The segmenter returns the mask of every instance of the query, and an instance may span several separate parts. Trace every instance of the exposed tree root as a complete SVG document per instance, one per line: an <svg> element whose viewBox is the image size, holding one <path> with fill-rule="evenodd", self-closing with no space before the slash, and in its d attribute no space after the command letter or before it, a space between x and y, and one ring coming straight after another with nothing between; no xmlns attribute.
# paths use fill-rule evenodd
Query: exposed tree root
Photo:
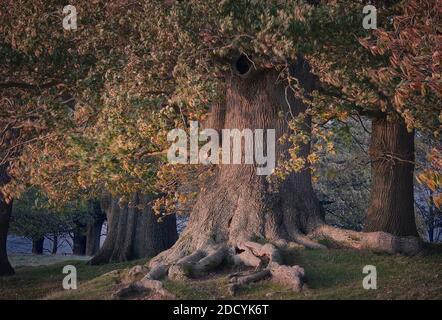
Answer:
<svg viewBox="0 0 442 320"><path fill-rule="evenodd" d="M300 292L303 288L305 280L305 274L304 269L297 265L294 266L282 265L275 263L269 264L269 266L272 277L272 281L288 286L295 292Z"/></svg>
<svg viewBox="0 0 442 320"><path fill-rule="evenodd" d="M147 278L154 280L159 280L167 276L167 274L169 270L170 265L166 264L158 264L157 266L153 267L147 275Z"/></svg>
<svg viewBox="0 0 442 320"><path fill-rule="evenodd" d="M315 240L326 240L331 241L345 247L356 249L363 249L393 254L398 253L409 255L414 255L421 251L423 247L422 241L416 237L400 237L384 232L360 232L342 229L330 226L324 224L313 231L308 237Z"/></svg>
<svg viewBox="0 0 442 320"><path fill-rule="evenodd" d="M234 264L238 265L242 264L246 266L257 268L261 267L262 263L262 260L251 252L247 247L244 251L234 256L233 259Z"/></svg>
<svg viewBox="0 0 442 320"><path fill-rule="evenodd" d="M164 288L162 282L158 280L153 280L146 277L138 281L129 284L119 289L113 296L114 299L121 299L130 296L134 294L144 293L146 291L150 290L166 299L173 299L176 297Z"/></svg>
<svg viewBox="0 0 442 320"><path fill-rule="evenodd" d="M228 255L228 251L226 245L222 245L218 246L210 246L204 250L197 250L192 254L179 259L176 263L171 265L168 270L168 278L175 280L184 280L190 278L195 278L201 276L210 271L220 266Z"/></svg>
<svg viewBox="0 0 442 320"><path fill-rule="evenodd" d="M343 247L361 250L369 250L393 254L397 253L413 255L421 251L423 247L422 242L417 237L399 237L383 232L359 232L332 227L324 224L316 228L309 235L296 234L292 236L292 241L276 240L271 243L262 244L252 241L240 241L228 248L227 243L203 245L189 254L185 255L189 250L189 246L185 245L174 248L164 252L151 261L149 273L142 279L134 282L120 289L113 297L118 298L124 297L134 293L139 293L145 290L151 290L165 298L170 298L174 296L164 289L160 280L166 277L173 280L186 280L200 277L218 268L225 262L231 262L235 265L240 265L253 268L253 270L243 273L231 273L228 288L229 294L236 295L245 285L269 278L273 281L289 287L296 292L303 290L305 279L304 269L297 265L293 266L284 264L280 248L309 248L322 249L328 247L317 242L323 240L329 241Z"/></svg>
<svg viewBox="0 0 442 320"><path fill-rule="evenodd" d="M229 284L228 289L229 293L233 296L236 295L239 290L244 286L250 283L259 281L267 278L271 276L271 273L269 269L264 269L262 270L253 272L253 273L245 275L239 276L235 276L231 277L230 282L230 286Z"/></svg>
<svg viewBox="0 0 442 320"><path fill-rule="evenodd" d="M248 241L246 242L240 243L236 246L241 250L249 250L257 257L270 259L269 260L268 264L272 263L278 263L278 264L282 263L282 258L279 250L273 245L269 243L263 245L256 242Z"/></svg>
<svg viewBox="0 0 442 320"><path fill-rule="evenodd" d="M220 267L223 262L232 262L236 265L242 265L255 268L254 270L245 274L232 274L228 288L229 292L234 295L243 287L247 284L269 278L273 281L286 285L298 292L302 290L304 279L304 271L301 267L284 265L281 251L274 245L269 243L261 244L251 241L246 241L237 244L234 248L230 248L224 244L207 246L206 248L197 250L191 254L180 258L174 263L157 262L151 266L150 272L143 278L138 281L134 281L119 289L114 295L115 299L127 297L135 294L139 294L146 290L150 290L164 297L169 298L174 296L164 289L160 280L167 276L170 280L183 280L200 277ZM285 242L285 247L289 245Z"/></svg>
<svg viewBox="0 0 442 320"><path fill-rule="evenodd" d="M258 281L271 276L271 280L290 287L293 291L298 292L302 290L304 283L304 271L302 267L284 265L281 251L273 245L269 243L263 245L252 241L237 244L237 248L244 251L237 255L235 260L244 263L244 260L251 266L259 268L267 264L263 269L244 276L232 276L229 287L229 292L234 296L242 286ZM253 256L261 261L259 262L251 257ZM247 257L247 259L243 259L243 257Z"/></svg>
<svg viewBox="0 0 442 320"><path fill-rule="evenodd" d="M308 236L298 233L292 236L295 242L302 246L306 248L313 249L327 249L327 247L311 239Z"/></svg>

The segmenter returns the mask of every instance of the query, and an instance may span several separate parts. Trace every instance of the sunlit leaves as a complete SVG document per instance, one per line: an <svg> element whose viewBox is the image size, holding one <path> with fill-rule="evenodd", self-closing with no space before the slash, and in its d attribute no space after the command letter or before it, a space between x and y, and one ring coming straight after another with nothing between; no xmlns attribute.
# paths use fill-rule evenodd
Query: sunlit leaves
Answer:
<svg viewBox="0 0 442 320"><path fill-rule="evenodd" d="M178 184L202 174L193 168L186 170L165 165L163 152L168 148L166 133L174 127L185 128L189 120L203 120L209 107L224 98L226 75L230 74L231 58L239 53L246 54L256 69L274 69L280 72L280 81L309 107L304 115L286 117L290 129L280 142L290 143L289 158L275 170L275 176L283 177L290 172L313 168L322 153L335 154L333 140L335 132L328 125L344 122L362 112L385 112L391 117L402 117L409 127L432 131L436 137L440 137L441 97L441 77L440 0L405 1L405 7L379 9L379 31L368 31L362 28L362 9L366 1L324 1L318 6L309 5L306 1L262 0L116 1L100 1L80 0L71 2L78 10L78 31L69 32L61 28L62 8L59 1L8 1L1 3L0 27L1 80L18 80L36 84L56 80L60 85L38 92L8 90L2 97L1 120L6 122L15 117L24 133L31 137L44 136L48 138L27 143L22 154L11 167L15 179L8 192L16 196L26 183L38 185L51 197L66 201L77 194L89 196L104 189L123 196L136 191L167 193L170 202L158 204L157 208L166 208L187 201L178 188ZM320 83L311 94L307 94L288 73L288 68L301 54L307 60ZM299 150L308 143L313 143L308 158L299 157ZM73 108L59 100L65 92L73 97ZM304 122L312 118L312 136L301 129ZM394 16L393 25L389 24L388 16Z"/></svg>

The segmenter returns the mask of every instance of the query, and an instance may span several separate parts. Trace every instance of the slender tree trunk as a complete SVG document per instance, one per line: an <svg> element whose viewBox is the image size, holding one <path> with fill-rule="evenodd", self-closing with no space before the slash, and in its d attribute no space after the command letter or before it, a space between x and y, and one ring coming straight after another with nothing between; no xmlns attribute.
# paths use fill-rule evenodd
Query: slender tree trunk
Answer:
<svg viewBox="0 0 442 320"><path fill-rule="evenodd" d="M148 203L153 199L147 196L139 196L136 194L132 200L132 205L128 205L120 206L117 198L112 198L108 196L104 197L102 201L102 208L106 211L108 227L108 232L104 243L102 247L90 263L93 264L100 264L112 262L119 262L146 257L151 257L172 246L177 239L176 220L174 215L165 217L164 222L158 222L156 217ZM135 205L140 204L143 209L141 209Z"/></svg>
<svg viewBox="0 0 442 320"><path fill-rule="evenodd" d="M9 224L10 219L12 210L12 200L10 203L6 203L0 195L0 276L10 275L14 275L14 270L10 264L8 259L7 252L7 239Z"/></svg>
<svg viewBox="0 0 442 320"><path fill-rule="evenodd" d="M266 176L256 175L257 164L220 164L213 177L199 194L195 205L190 215L189 224L173 248L155 258L151 264L172 263L184 256L217 244L226 243L234 247L241 242L259 239L266 241L293 241L304 242L306 233L310 232L323 223L323 214L312 187L310 170L306 169L288 175L279 186L271 185ZM217 129L276 129L276 161L287 158L287 146L279 143L279 138L285 133L289 132L286 119L306 110L306 106L293 96L293 92L278 80L278 73L274 71L256 71L241 57L236 64L239 75L227 78L226 104L214 106L206 127ZM313 89L315 80L307 64L303 59L299 59L292 71L307 92ZM304 157L308 155L311 146L308 142L302 146L299 155ZM309 135L311 120L307 115L302 129ZM285 117L278 116L281 112Z"/></svg>
<svg viewBox="0 0 442 320"><path fill-rule="evenodd" d="M73 254L76 255L85 255L86 251L86 236L84 235L82 230L76 230L74 231L73 240Z"/></svg>
<svg viewBox="0 0 442 320"><path fill-rule="evenodd" d="M415 220L414 207L414 192L413 188L414 170L414 132L408 133L404 122L392 122L385 119L374 119L372 123L372 133L370 145L370 155L372 163L372 184L370 204L367 214L365 226L365 231L384 231L399 236L418 236Z"/></svg>
<svg viewBox="0 0 442 320"><path fill-rule="evenodd" d="M429 242L434 242L434 227L432 226L431 225L428 229Z"/></svg>
<svg viewBox="0 0 442 320"><path fill-rule="evenodd" d="M429 216L427 224L428 234L429 238L429 242L434 242L434 238L435 220L435 207L433 201L433 193L430 189L430 193L428 201L429 201Z"/></svg>
<svg viewBox="0 0 442 320"><path fill-rule="evenodd" d="M86 255L91 256L95 255L98 251L100 247L100 243L102 227L106 217L105 213L101 209L100 205L98 201L94 201L92 204L93 215L92 219L88 223L86 229Z"/></svg>
<svg viewBox="0 0 442 320"><path fill-rule="evenodd" d="M53 244L51 253L54 255L57 253L58 247L58 235L54 234L53 237Z"/></svg>
<svg viewBox="0 0 442 320"><path fill-rule="evenodd" d="M12 210L12 201L6 202L2 194L0 192L0 276L12 275L14 274L14 270L9 262L7 254L7 238L9 226ZM5 165L0 165L0 186L2 186L9 181L9 177L7 173L7 169L8 165L4 164Z"/></svg>
<svg viewBox="0 0 442 320"><path fill-rule="evenodd" d="M41 255L43 254L44 244L44 237L36 239L34 239L32 241L32 253L37 255Z"/></svg>

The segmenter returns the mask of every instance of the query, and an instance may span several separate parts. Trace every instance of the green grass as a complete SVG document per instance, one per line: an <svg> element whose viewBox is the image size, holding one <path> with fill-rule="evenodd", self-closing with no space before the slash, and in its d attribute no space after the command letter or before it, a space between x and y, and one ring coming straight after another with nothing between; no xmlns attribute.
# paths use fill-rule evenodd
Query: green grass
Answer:
<svg viewBox="0 0 442 320"><path fill-rule="evenodd" d="M243 298L266 298L266 294L270 291L276 292L271 298L292 299L442 299L442 254L423 257L415 257L393 256L363 252L358 252L347 250L298 250L289 255L293 262L304 267L307 279L308 289L301 293L295 294L281 286L277 286L269 281L252 285L244 294ZM374 265L377 269L377 290L365 290L362 286L362 280L366 275L361 272L365 265Z"/></svg>
<svg viewBox="0 0 442 320"><path fill-rule="evenodd" d="M288 261L303 266L306 272L308 288L301 293L295 293L283 286L267 280L252 284L243 289L236 298L241 299L442 299L442 254L420 257L393 256L346 250L293 250L287 254ZM225 274L210 279L191 282L165 282L166 287L180 298L187 299L217 299L230 298L225 289L229 280ZM366 275L361 272L365 265L374 265L377 269L377 290L365 290L362 286L362 280Z"/></svg>
<svg viewBox="0 0 442 320"><path fill-rule="evenodd" d="M305 268L308 288L301 293L295 293L283 286L268 280L249 285L241 291L235 299L442 299L442 253L424 256L409 257L343 250L290 250L285 253L287 263L300 265ZM51 299L109 299L118 284L119 274L107 272L117 269L121 270L146 262L141 260L128 263L100 266L89 266L82 262L71 262L78 267L79 290L65 291L61 289L61 282L64 275L60 272L66 263L48 266L19 268L16 276L0 279L0 299L31 299L47 297ZM229 270L222 270L198 280L180 282L168 280L164 282L166 288L180 299L231 299L226 290ZM364 290L361 285L365 275L361 272L365 265L373 265L377 267L377 290Z"/></svg>
<svg viewBox="0 0 442 320"><path fill-rule="evenodd" d="M29 266L34 266L49 265L58 263L66 261L78 260L82 261L86 261L92 258L87 256L65 255L67 256L59 255L45 255L23 254L15 254L13 255L9 255L9 260L11 264L14 268L18 267Z"/></svg>
<svg viewBox="0 0 442 320"><path fill-rule="evenodd" d="M114 264L110 264L99 266L93 266L87 265L85 261L72 260L49 265L39 266L16 267L16 275L7 277L0 277L0 299L41 299L59 292L63 294L63 298L67 298L81 292L84 294L84 290L71 290L68 292L62 289L62 280L67 275L62 273L63 267L67 265L74 265L77 269L78 285L79 289L89 286L92 281L94 289L101 290L100 281L96 278L115 269L121 269L145 262L145 260L126 263ZM86 294L77 298L88 298ZM95 298L104 298L96 294Z"/></svg>

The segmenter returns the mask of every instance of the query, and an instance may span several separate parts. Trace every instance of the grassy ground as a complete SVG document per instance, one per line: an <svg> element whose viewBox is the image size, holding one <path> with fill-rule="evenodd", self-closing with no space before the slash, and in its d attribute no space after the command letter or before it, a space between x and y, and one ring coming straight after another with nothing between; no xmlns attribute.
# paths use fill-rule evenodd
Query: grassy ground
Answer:
<svg viewBox="0 0 442 320"><path fill-rule="evenodd" d="M44 255L22 254L18 255L9 255L9 260L13 267L36 266L50 265L62 262L75 260L86 261L91 258L86 256L64 255Z"/></svg>
<svg viewBox="0 0 442 320"><path fill-rule="evenodd" d="M275 284L270 281L263 281L250 285L239 293L236 299L442 299L442 254L412 257L394 256L346 250L294 250L287 253L287 260L305 267L307 277L308 289L301 293L294 293L283 286ZM100 266L87 266L84 261L76 261L69 263L77 266L79 281L79 290L64 291L61 287L63 276L61 269L67 262L47 266L17 268L17 276L0 279L0 299L34 299L38 298L61 299L109 299L117 284L119 275L108 271L125 268L146 262L142 260L128 263ZM220 271L203 279L186 282L165 281L165 287L180 299L221 299L230 298L226 290L228 270ZM376 265L378 275L377 290L364 290L361 285L365 275L361 272L365 265Z"/></svg>
<svg viewBox="0 0 442 320"><path fill-rule="evenodd" d="M77 298L87 299L89 294L82 289L87 287L91 282L94 283L94 279L113 270L127 268L131 266L146 262L144 261L134 261L129 263L111 264L100 266L93 266L87 265L85 260L68 260L52 264L49 259L49 265L31 266L17 267L15 276L8 277L0 277L0 299L43 299L59 292L64 293L62 286L62 280L67 275L62 273L63 267L67 265L73 265L77 267L78 285L80 290L72 290L75 292L81 292L85 295ZM103 297L104 291L99 294L101 295L94 296L90 293L92 299L99 299ZM96 289L101 289L97 284ZM24 260L23 256L21 259Z"/></svg>

